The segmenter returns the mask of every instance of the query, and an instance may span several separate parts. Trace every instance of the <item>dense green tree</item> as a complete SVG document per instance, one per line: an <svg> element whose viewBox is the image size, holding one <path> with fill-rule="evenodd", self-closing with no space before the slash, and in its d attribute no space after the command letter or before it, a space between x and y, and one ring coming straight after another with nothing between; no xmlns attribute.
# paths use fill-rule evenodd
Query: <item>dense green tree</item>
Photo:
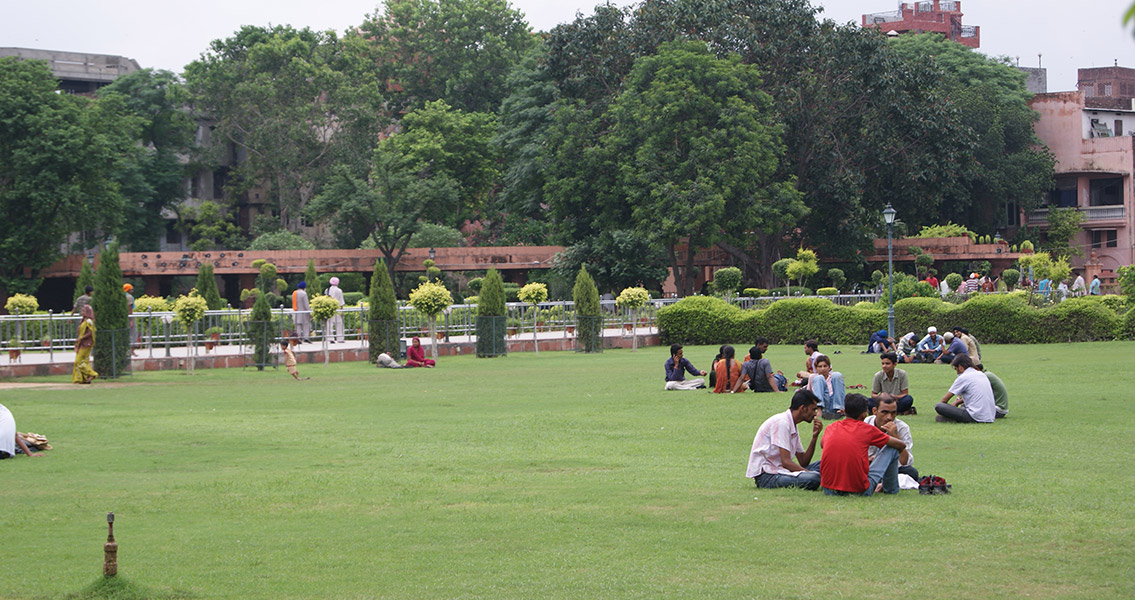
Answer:
<svg viewBox="0 0 1135 600"><path fill-rule="evenodd" d="M1075 208L1063 208L1051 207L1048 212L1048 226L1044 233L1045 239L1041 249L1051 254L1055 258L1069 259L1083 254L1078 245L1073 243L1076 235L1080 233L1084 215Z"/></svg>
<svg viewBox="0 0 1135 600"><path fill-rule="evenodd" d="M1025 75L1006 60L987 57L970 48L950 41L936 34L902 35L891 44L906 59L930 64L942 73L941 90L959 123L972 141L972 160L958 164L960 190L953 201L942 206L937 220L954 219L982 233L992 234L995 229L1004 226L1008 207L1029 209L1037 206L1052 186L1055 159L1035 134L1033 126L1039 116L1027 105L1032 96L1025 86ZM916 223L927 222L913 215L903 217Z"/></svg>
<svg viewBox="0 0 1135 600"><path fill-rule="evenodd" d="M440 99L462 110L481 112L495 112L502 98L505 80L512 68L535 42L521 13L504 0L389 0L383 4L383 12L370 15L360 28L369 45L369 55L375 60L396 109L422 107L427 102Z"/></svg>
<svg viewBox="0 0 1135 600"><path fill-rule="evenodd" d="M502 280L498 271L494 268L490 268L483 280L479 297L476 322L477 342L477 357L494 357L506 354L505 338L507 322L506 315L507 308Z"/></svg>
<svg viewBox="0 0 1135 600"><path fill-rule="evenodd" d="M98 333L95 345L93 349L94 368L103 378L113 378L125 375L129 364L130 356L130 339L128 325L128 307L122 285L122 276L119 262L118 243L113 242L99 254L92 300L92 306L95 312L95 322Z"/></svg>
<svg viewBox="0 0 1135 600"><path fill-rule="evenodd" d="M91 265L89 261L83 259L79 277L77 278L72 300L73 303L80 296L84 294L87 286L94 286L94 273Z"/></svg>
<svg viewBox="0 0 1135 600"><path fill-rule="evenodd" d="M573 289L573 298L577 321L577 340L583 351L590 353L602 350L602 338L603 320L601 316L601 308L598 291L594 281L585 267L581 265L575 278Z"/></svg>
<svg viewBox="0 0 1135 600"><path fill-rule="evenodd" d="M132 251L153 251L158 249L159 237L165 226L164 211L173 210L185 196L184 177L187 169L182 158L191 148L195 126L185 107L187 97L184 87L173 72L161 70L143 69L121 77L98 91L98 97L103 100L117 95L129 114L138 120L137 145L131 148L116 176L124 199L124 217L118 231L118 240Z"/></svg>
<svg viewBox="0 0 1135 600"><path fill-rule="evenodd" d="M700 248L712 246L726 235L733 220L745 224L741 231L778 227L783 209L768 200L782 196L766 189L781 186L774 178L783 149L780 125L770 96L759 90L760 78L755 67L742 64L736 54L723 59L714 57L703 42L677 42L660 46L656 55L639 57L624 83L624 89L611 108L613 127L604 140L619 159L618 192L630 206L635 230L664 246L681 296L692 294L696 275L694 256Z"/></svg>
<svg viewBox="0 0 1135 600"><path fill-rule="evenodd" d="M250 345L253 345L253 360L258 371L263 371L264 367L270 365L273 357L274 346L276 342L276 326L272 319L271 308L266 293L258 293L246 326Z"/></svg>
<svg viewBox="0 0 1135 600"><path fill-rule="evenodd" d="M208 310L222 310L228 305L221 297L214 273L213 265L207 262L203 262L199 268L195 287L199 294L206 302Z"/></svg>
<svg viewBox="0 0 1135 600"><path fill-rule="evenodd" d="M447 175L434 173L427 165L415 171L415 162L406 157L387 139L374 151L370 173L360 177L345 167L338 167L329 182L311 204L308 212L318 221L329 222L341 247L354 248L369 238L382 253L393 281L395 268L422 222L436 222L445 218L458 205L457 183Z"/></svg>
<svg viewBox="0 0 1135 600"><path fill-rule="evenodd" d="M260 251L269 250L310 250L315 249L315 245L311 242L299 235L288 231L281 230L272 232L264 233L255 238L248 246L248 250Z"/></svg>
<svg viewBox="0 0 1135 600"><path fill-rule="evenodd" d="M552 105L555 99L556 89L546 65L547 47L542 43L529 52L509 76L506 85L511 92L503 101L500 112L499 132L493 140L506 164L502 177L501 203L504 211L518 214L524 217L537 217L543 214L543 194L544 176L540 164L542 144L553 117Z"/></svg>
<svg viewBox="0 0 1135 600"><path fill-rule="evenodd" d="M241 229L227 217L221 206L213 201L204 201L198 207L184 206L179 208L181 227L188 232L191 250L198 251L219 249L237 250L246 248L247 241Z"/></svg>
<svg viewBox="0 0 1135 600"><path fill-rule="evenodd" d="M553 270L566 279L576 277L579 270L585 266L594 286L606 292L613 293L628 287L641 285L655 290L669 276L665 252L656 245L650 243L646 237L629 230L609 230L587 238L566 248L555 256Z"/></svg>
<svg viewBox="0 0 1135 600"><path fill-rule="evenodd" d="M391 279L383 260L380 259L375 263L370 285L368 315L370 333L368 338L369 362L375 363L379 354L385 352L396 359L400 351L400 334L397 320L398 314L397 303Z"/></svg>
<svg viewBox="0 0 1135 600"><path fill-rule="evenodd" d="M318 294L322 294L323 290L320 286L320 279L316 270L313 259L309 259L305 272L304 280L307 286L307 291L309 298L313 298Z"/></svg>
<svg viewBox="0 0 1135 600"><path fill-rule="evenodd" d="M331 165L370 152L381 128L390 121L379 117L390 113L384 108L374 65L363 57L365 41L353 34L341 39L332 32L318 32L284 26L268 27L245 26L228 39L214 41L200 59L186 66L185 75L193 108L216 121L211 136L216 162L226 158L234 147L244 158L231 174L230 186L239 193L258 183L266 183L279 210L281 225L294 229L298 224L301 211L314 195ZM363 145L365 150L341 148L336 145Z"/></svg>
<svg viewBox="0 0 1135 600"><path fill-rule="evenodd" d="M52 72L43 61L21 61L14 58L0 58L0 215L0 287L9 292L33 293L40 283L37 273L60 257L60 249L72 232L90 232L87 243L95 243L117 228L122 218L122 199L113 176L132 146L132 135L138 122L128 116L121 101L96 102L87 98L59 93Z"/></svg>

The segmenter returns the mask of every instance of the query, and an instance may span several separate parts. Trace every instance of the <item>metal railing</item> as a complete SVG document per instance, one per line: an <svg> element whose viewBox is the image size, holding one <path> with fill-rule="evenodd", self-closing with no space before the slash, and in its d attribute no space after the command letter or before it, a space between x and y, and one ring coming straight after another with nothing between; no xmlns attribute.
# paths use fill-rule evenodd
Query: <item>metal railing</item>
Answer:
<svg viewBox="0 0 1135 600"><path fill-rule="evenodd" d="M170 312L137 312L131 317L130 346L136 358L170 357L172 348L191 347L197 356L208 355L216 346L237 346L243 351L251 349L247 331L251 316L251 309L229 309L208 312L188 329ZM74 350L80 316L48 312L44 314L22 315L0 315L0 348L53 353ZM573 336L576 323L574 303L570 301L551 301L535 305L516 302L506 304L507 331L510 339L532 334L534 327L537 333L561 332L565 339ZM658 311L680 300L676 298L653 299L641 309L634 311L617 306L614 300L602 300L599 307L604 329L625 331L657 327ZM438 337L446 342L456 338L475 339L477 305L452 305L436 318ZM343 341L365 341L369 332L369 318L365 307L343 307L339 314L344 326ZM397 317L400 337L428 336L428 318L408 305L400 305ZM278 337L294 335L296 311L284 308L272 309L271 318ZM730 302L743 309L764 308L777 301L801 296L770 296L766 297L735 297ZM863 301L878 301L878 293L811 296L847 306ZM312 322L311 341L321 342L326 334L331 343L329 322Z"/></svg>
<svg viewBox="0 0 1135 600"><path fill-rule="evenodd" d="M1104 206L1076 207L1076 209L1083 217L1085 221L1114 220L1124 220L1126 215L1125 206L1119 205L1114 206ZM1048 222L1049 208L1033 209L1028 214L1028 219L1031 224L1040 224Z"/></svg>

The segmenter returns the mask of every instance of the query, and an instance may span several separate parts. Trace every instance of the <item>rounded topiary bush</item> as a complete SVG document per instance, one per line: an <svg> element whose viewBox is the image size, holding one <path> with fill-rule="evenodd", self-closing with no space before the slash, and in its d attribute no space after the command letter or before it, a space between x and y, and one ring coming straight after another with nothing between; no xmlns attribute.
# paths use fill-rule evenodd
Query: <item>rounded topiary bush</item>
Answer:
<svg viewBox="0 0 1135 600"><path fill-rule="evenodd" d="M1096 299L1087 297L1080 297L1066 300L1051 307L1040 310L1041 327L1047 332L1047 337L1052 337L1051 341L1062 342L1095 341L1113 339L1121 323L1120 317Z"/></svg>
<svg viewBox="0 0 1135 600"><path fill-rule="evenodd" d="M1121 319L1118 329L1117 337L1128 340L1135 340L1135 307L1125 313Z"/></svg>
<svg viewBox="0 0 1135 600"><path fill-rule="evenodd" d="M741 325L745 311L716 297L698 296L691 296L658 311L658 324L661 342L665 344L679 343L688 344L720 344L742 340Z"/></svg>
<svg viewBox="0 0 1135 600"><path fill-rule="evenodd" d="M984 343L1031 343L1059 341L1042 327L1040 314L1029 306L1025 299L1016 294L977 294L956 308L946 327L964 326Z"/></svg>
<svg viewBox="0 0 1135 600"><path fill-rule="evenodd" d="M816 294L822 296L830 296L839 294L839 290L834 287L823 287L816 290Z"/></svg>

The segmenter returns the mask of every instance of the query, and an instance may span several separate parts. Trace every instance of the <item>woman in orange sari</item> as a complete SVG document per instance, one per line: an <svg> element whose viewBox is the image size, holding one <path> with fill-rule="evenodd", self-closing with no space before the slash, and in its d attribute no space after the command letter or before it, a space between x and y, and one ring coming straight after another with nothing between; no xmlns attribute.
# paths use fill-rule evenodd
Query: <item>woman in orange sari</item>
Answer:
<svg viewBox="0 0 1135 600"><path fill-rule="evenodd" d="M407 350L407 356L406 367L423 367L432 368L437 364L434 360L425 358L424 349L421 345L420 340L417 336L412 339L412 344Z"/></svg>
<svg viewBox="0 0 1135 600"><path fill-rule="evenodd" d="M741 376L742 372L742 365L735 358L735 349L730 345L725 345L720 348L722 358L715 363L714 368L716 374L715 381L714 393L726 393L731 391L734 385Z"/></svg>
<svg viewBox="0 0 1135 600"><path fill-rule="evenodd" d="M75 347L76 355L74 365L72 382L76 384L89 384L99 375L90 364L90 354L95 342L96 327L93 321L94 316L92 307L88 304L82 306L80 311L82 319L79 325Z"/></svg>

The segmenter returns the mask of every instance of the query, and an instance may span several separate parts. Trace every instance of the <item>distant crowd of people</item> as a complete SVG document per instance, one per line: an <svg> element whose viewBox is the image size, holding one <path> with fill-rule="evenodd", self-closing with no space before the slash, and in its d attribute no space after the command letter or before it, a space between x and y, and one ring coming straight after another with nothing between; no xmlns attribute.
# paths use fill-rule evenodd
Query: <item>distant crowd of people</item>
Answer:
<svg viewBox="0 0 1135 600"><path fill-rule="evenodd" d="M1094 275L1090 283L1086 282L1082 272L1074 270L1075 277L1072 281L1061 280L1056 282L1046 276L1035 282L1023 273L1016 289L1027 289L1060 301L1073 296L1102 295L1101 282L1098 275ZM951 290L945 279L940 280L932 274L922 280L938 290L943 298L953 291L962 294L1004 292L1008 291L1008 286L999 273L994 279L974 272L955 290Z"/></svg>

